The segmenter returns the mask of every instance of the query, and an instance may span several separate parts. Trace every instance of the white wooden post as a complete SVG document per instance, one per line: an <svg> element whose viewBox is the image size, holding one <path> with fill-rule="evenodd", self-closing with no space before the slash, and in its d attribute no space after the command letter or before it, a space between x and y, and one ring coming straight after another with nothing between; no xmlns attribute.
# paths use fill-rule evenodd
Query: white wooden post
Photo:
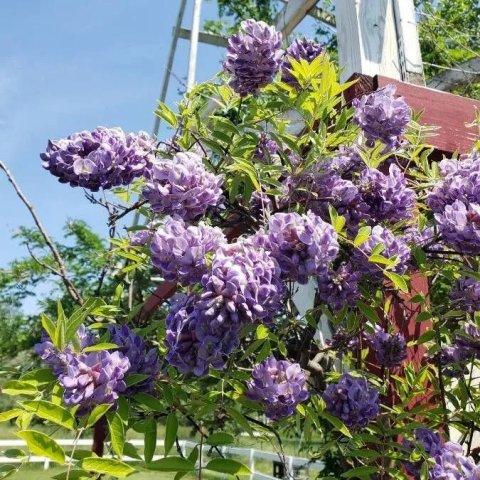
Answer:
<svg viewBox="0 0 480 480"><path fill-rule="evenodd" d="M50 461L50 459L49 458L45 458L44 465L44 469L45 471L49 469Z"/></svg>
<svg viewBox="0 0 480 480"><path fill-rule="evenodd" d="M373 76L379 74L395 79L416 83L423 82L423 73L420 49L415 19L415 13L413 0L337 0L335 8L339 57L340 66L345 68L341 77L342 81L346 80L354 73L360 73Z"/></svg>
<svg viewBox="0 0 480 480"><path fill-rule="evenodd" d="M255 451L254 449L250 449L249 452L249 463L248 465L251 472L250 476L250 480L253 480L255 472Z"/></svg>

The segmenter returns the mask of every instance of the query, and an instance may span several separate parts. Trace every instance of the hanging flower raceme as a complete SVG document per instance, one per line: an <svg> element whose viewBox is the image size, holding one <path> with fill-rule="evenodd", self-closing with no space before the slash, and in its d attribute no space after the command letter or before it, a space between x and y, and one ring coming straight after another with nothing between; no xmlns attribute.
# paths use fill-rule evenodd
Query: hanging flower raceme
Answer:
<svg viewBox="0 0 480 480"><path fill-rule="evenodd" d="M382 279L382 266L369 261L369 258L376 246L382 246L382 250L377 253L387 259L391 259L396 256L397 263L393 268L394 272L401 274L405 273L410 259L410 249L402 237L396 237L392 231L379 225L373 227L369 238L356 249L353 256L353 260L361 271L369 275L372 280L378 281Z"/></svg>
<svg viewBox="0 0 480 480"><path fill-rule="evenodd" d="M312 212L302 215L295 213L276 213L270 217L268 229L268 238L273 256L279 263L284 279L295 281L302 283L307 283L309 277L321 274L326 271L329 265L337 256L339 249L337 235L332 226L324 221Z"/></svg>
<svg viewBox="0 0 480 480"><path fill-rule="evenodd" d="M241 23L241 31L228 39L227 57L223 68L232 75L230 85L239 95L244 96L255 93L260 89L271 83L281 64L283 52L282 47L282 34L276 31L274 27L263 22L250 19Z"/></svg>
<svg viewBox="0 0 480 480"><path fill-rule="evenodd" d="M355 351L358 347L360 342L359 341L358 334L349 332L343 327L337 327L333 333L331 338L326 340L325 342L332 350L336 351L339 356L345 353Z"/></svg>
<svg viewBox="0 0 480 480"><path fill-rule="evenodd" d="M119 351L129 360L130 366L128 370L128 375L135 374L147 375L146 379L129 387L126 393L131 394L142 392L154 393L154 382L160 370L160 364L156 348L147 349L144 339L130 330L128 326L124 325L120 326L112 325L109 326L110 340L119 346Z"/></svg>
<svg viewBox="0 0 480 480"><path fill-rule="evenodd" d="M456 282L450 296L454 306L457 309L464 310L470 313L480 311L480 280L472 278L467 278L463 277Z"/></svg>
<svg viewBox="0 0 480 480"><path fill-rule="evenodd" d="M480 465L476 465L472 458L464 455L462 446L454 442L446 442L439 453L435 457L436 464L429 470L429 479L434 480L476 480L480 479Z"/></svg>
<svg viewBox="0 0 480 480"><path fill-rule="evenodd" d="M326 161L322 164L322 168L331 173L334 173L346 179L352 179L352 174L360 172L361 170L365 168L365 163L359 153L357 146L346 147L344 146L340 146L334 157Z"/></svg>
<svg viewBox="0 0 480 480"><path fill-rule="evenodd" d="M360 291L358 287L358 282L360 281L361 273L355 270L352 263L342 264L337 268L328 270L317 277L318 291L318 298L336 312L347 306L353 306L360 295Z"/></svg>
<svg viewBox="0 0 480 480"><path fill-rule="evenodd" d="M207 255L212 254L221 246L227 243L221 229L200 223L196 226L187 226L181 218L168 218L163 226L157 230L153 237L151 244L152 263L161 273L166 280L179 282L183 285L190 285L200 282L203 275L207 273Z"/></svg>
<svg viewBox="0 0 480 480"><path fill-rule="evenodd" d="M269 135L263 132L260 135L257 147L252 156L254 159L259 161L264 164L275 163L275 156L276 158L279 150L278 144L268 136Z"/></svg>
<svg viewBox="0 0 480 480"><path fill-rule="evenodd" d="M145 171L146 185L142 193L145 198L149 201L154 212L173 216L177 215L187 221L192 220L204 214L209 208L217 206L222 200L222 194L223 176L214 174L208 171L203 164L202 159L198 154L191 152L179 152L170 160L157 160Z"/></svg>
<svg viewBox="0 0 480 480"><path fill-rule="evenodd" d="M239 344L241 325L226 318L221 322L213 322L204 315L198 296L178 294L173 298L171 307L166 319L167 332L165 342L168 352L165 358L173 366L183 373L193 373L198 376L206 375L210 366L216 369L223 369L229 355Z"/></svg>
<svg viewBox="0 0 480 480"><path fill-rule="evenodd" d="M343 421L347 427L354 429L365 427L372 419L376 418L379 413L379 399L377 390L369 385L366 379L354 377L348 374L344 374L340 378L337 384L329 384L323 394L323 398L326 404L328 411Z"/></svg>
<svg viewBox="0 0 480 480"><path fill-rule="evenodd" d="M290 362L286 360L277 360L275 357L271 356L255 367L252 373L252 380L248 383L246 396L250 399L261 402L265 409L267 417L273 420L277 420L295 413L296 406L300 403L308 399L309 395L306 385L305 377L299 364Z"/></svg>
<svg viewBox="0 0 480 480"><path fill-rule="evenodd" d="M404 337L401 333L390 334L378 326L374 334L370 336L370 342L379 365L389 368L394 368L400 366L407 357L407 345Z"/></svg>
<svg viewBox="0 0 480 480"><path fill-rule="evenodd" d="M427 199L427 204L435 214L435 218L441 238L445 243L460 253L471 254L478 254L480 250L480 191L479 187L480 173L480 155L474 150L469 156L459 161L446 159L439 163L439 169L443 178L441 182L433 188Z"/></svg>
<svg viewBox="0 0 480 480"><path fill-rule="evenodd" d="M81 415L89 413L96 406L102 404L114 404L121 393L125 392L127 387L124 380L130 367L129 359L118 351L112 353L107 351L96 351L73 356L69 362L66 371L59 376L60 385L64 388L64 401L69 406L79 406L76 414Z"/></svg>
<svg viewBox="0 0 480 480"><path fill-rule="evenodd" d="M225 322L240 325L261 321L268 324L281 309L282 300L284 292L284 286L280 279L280 270L278 264L268 251L247 239L220 247L213 258L210 272L203 276L202 281L204 291L201 295L202 307L205 316L215 325L221 324Z"/></svg>
<svg viewBox="0 0 480 480"><path fill-rule="evenodd" d="M321 54L324 50L323 46L310 39L303 38L301 39L296 39L286 50L281 69L282 75L282 81L294 87L298 87L298 81L291 72L292 66L291 59L298 61L302 59L310 63Z"/></svg>
<svg viewBox="0 0 480 480"><path fill-rule="evenodd" d="M427 428L419 428L415 430L415 442L431 457L435 457L442 452L442 447L443 443L439 434ZM409 462L402 462L408 474L414 477L415 479L420 478L420 473L423 462L421 461L413 462L407 461ZM406 450L411 453L414 450L415 446L414 442L407 440L403 440L402 443Z"/></svg>
<svg viewBox="0 0 480 480"><path fill-rule="evenodd" d="M67 344L62 351L58 350L47 335L43 333L42 337L42 341L34 346L34 350L47 365L52 369L53 373L57 376L66 371L67 366L75 354L74 348L72 343ZM95 344L97 340L96 336L85 328L82 324L76 334L78 343L80 350L84 349Z"/></svg>
<svg viewBox="0 0 480 480"><path fill-rule="evenodd" d="M49 141L46 152L40 155L43 161L43 167L48 170L63 183L68 183L74 187L79 186L95 192L101 189L107 189L122 185L128 185L137 177L141 176L154 159L155 142L145 131L137 134L126 134L119 128L112 128L98 127L90 132L86 131L75 133L65 139Z"/></svg>
<svg viewBox="0 0 480 480"><path fill-rule="evenodd" d="M385 144L387 151L399 145L400 141L400 137L404 134L407 125L411 118L410 109L402 97L395 98L396 87L392 85L387 86L368 95L364 95L359 99L353 99L352 104L356 111L353 117L353 121L361 128L370 146L378 139Z"/></svg>
<svg viewBox="0 0 480 480"><path fill-rule="evenodd" d="M370 219L376 222L388 221L394 223L412 218L414 209L416 204L416 196L414 191L406 186L406 180L404 175L397 165L391 164L389 170L389 174L385 175L377 169L369 168L364 169L361 173L358 181L359 189L365 202L368 206L368 212Z"/></svg>

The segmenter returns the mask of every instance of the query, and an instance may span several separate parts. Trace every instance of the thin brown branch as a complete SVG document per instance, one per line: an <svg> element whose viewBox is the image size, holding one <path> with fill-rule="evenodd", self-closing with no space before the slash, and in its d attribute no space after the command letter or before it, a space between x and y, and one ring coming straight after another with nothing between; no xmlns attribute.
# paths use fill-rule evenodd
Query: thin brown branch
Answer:
<svg viewBox="0 0 480 480"><path fill-rule="evenodd" d="M83 305L83 300L79 293L67 275L65 264L55 244L48 234L36 213L34 208L22 191L11 173L5 164L0 160L0 167L5 173L9 181L13 187L17 195L21 200L29 211L35 223L47 246L52 253L54 259L58 266L58 271L67 291L74 301L80 305Z"/></svg>

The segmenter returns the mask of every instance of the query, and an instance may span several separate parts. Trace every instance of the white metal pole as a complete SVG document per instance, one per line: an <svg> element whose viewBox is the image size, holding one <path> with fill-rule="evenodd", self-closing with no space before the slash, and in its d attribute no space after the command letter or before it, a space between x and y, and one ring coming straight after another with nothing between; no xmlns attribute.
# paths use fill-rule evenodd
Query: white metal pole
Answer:
<svg viewBox="0 0 480 480"><path fill-rule="evenodd" d="M190 43L189 62L188 67L187 86L187 90L189 90L194 86L196 69L198 46L200 23L202 0L194 0L194 6L192 24Z"/></svg>

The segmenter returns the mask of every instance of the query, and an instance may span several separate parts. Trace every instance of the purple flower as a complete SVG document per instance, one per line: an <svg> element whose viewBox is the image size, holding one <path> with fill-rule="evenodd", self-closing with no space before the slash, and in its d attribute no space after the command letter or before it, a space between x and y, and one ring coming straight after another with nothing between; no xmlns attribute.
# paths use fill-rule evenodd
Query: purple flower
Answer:
<svg viewBox="0 0 480 480"><path fill-rule="evenodd" d="M393 223L412 218L416 202L416 196L414 191L406 186L406 180L404 175L397 165L391 164L389 170L389 174L385 175L377 169L367 168L362 171L359 178L359 188L365 202L369 208L369 216L376 222L389 221Z"/></svg>
<svg viewBox="0 0 480 480"><path fill-rule="evenodd" d="M388 368L393 368L401 365L403 361L407 358L407 345L404 336L399 333L391 334L386 332L381 328L377 326L375 333L369 338L377 360L381 366Z"/></svg>
<svg viewBox="0 0 480 480"><path fill-rule="evenodd" d="M203 275L207 273L207 255L212 254L222 245L226 243L226 239L221 230L201 223L197 226L187 226L180 218L168 218L162 228L155 233L151 245L152 263L162 274L167 281L177 281L184 285L199 283Z"/></svg>
<svg viewBox="0 0 480 480"><path fill-rule="evenodd" d="M111 341L119 346L119 350L129 361L130 365L127 374L139 374L148 375L148 378L128 388L127 393L131 394L141 392L146 392L153 393L154 389L154 382L160 370L159 358L155 348L148 350L142 337L131 331L127 325L117 326L112 324L109 328Z"/></svg>
<svg viewBox="0 0 480 480"><path fill-rule="evenodd" d="M58 178L61 183L68 183L73 187L79 186L97 192L100 188L107 189L122 185L129 185L135 177L143 175L145 168L154 160L155 141L145 132L126 134L119 128L112 128L98 127L91 132L85 131L73 134L65 139L48 142L47 151L40 155L45 169Z"/></svg>
<svg viewBox="0 0 480 480"><path fill-rule="evenodd" d="M317 275L325 271L338 254L339 248L337 237L333 227L312 212L303 215L292 213L277 213L271 216L269 222L268 236L271 246L272 254L279 264L284 278L301 283L307 283L309 276Z"/></svg>
<svg viewBox="0 0 480 480"><path fill-rule="evenodd" d="M401 274L405 273L410 259L410 249L402 237L395 237L392 231L379 225L372 228L370 237L356 249L352 258L362 272L370 275L370 279L377 281L382 280L382 266L368 261L369 258L375 248L380 245L384 248L378 253L385 258L390 259L396 257L398 263L393 269L394 272Z"/></svg>
<svg viewBox="0 0 480 480"><path fill-rule="evenodd" d="M358 147L354 146L350 147L340 146L335 155L325 167L327 171L335 173L343 178L352 180L352 174L360 171L365 167L365 163L359 153Z"/></svg>
<svg viewBox="0 0 480 480"><path fill-rule="evenodd" d="M455 338L455 347L460 351L457 353L457 357L464 358L470 358L475 357L480 359L480 328L475 324L471 322L468 322L463 325L463 331L458 333Z"/></svg>
<svg viewBox="0 0 480 480"><path fill-rule="evenodd" d="M200 156L192 152L179 152L170 160L156 160L149 169L145 170L146 184L142 194L150 203L154 212L173 216L177 215L187 221L192 220L205 213L208 208L217 206L222 200L222 192L223 176L210 173L205 167Z"/></svg>
<svg viewBox="0 0 480 480"><path fill-rule="evenodd" d="M64 401L69 406L79 405L77 415L83 415L91 411L96 405L105 404L113 404L126 389L124 379L130 367L130 361L120 352L96 351L85 354L76 355L71 358L66 371L59 376L60 385L64 388Z"/></svg>
<svg viewBox="0 0 480 480"><path fill-rule="evenodd" d="M323 394L323 398L325 402L328 411L343 421L348 428L355 429L364 427L379 414L379 399L377 390L369 385L366 379L354 377L348 374L343 374L337 384L329 384Z"/></svg>
<svg viewBox="0 0 480 480"><path fill-rule="evenodd" d="M480 477L480 465L476 465L472 458L464 455L461 445L453 442L446 442L441 451L434 456L436 464L429 472L429 478L432 480L478 480Z"/></svg>
<svg viewBox="0 0 480 480"><path fill-rule="evenodd" d="M61 373L66 371L66 367L75 354L72 343L67 344L63 351L59 351L54 345L46 333L42 335L42 341L34 346L34 350L40 357L53 371L54 375L59 376ZM86 329L84 325L81 325L76 333L77 339L77 343L81 350L87 347L94 345L97 339L95 335Z"/></svg>
<svg viewBox="0 0 480 480"><path fill-rule="evenodd" d="M450 296L455 308L461 309L471 313L476 311L480 311L480 280L472 278L461 277L455 284Z"/></svg>
<svg viewBox="0 0 480 480"><path fill-rule="evenodd" d="M183 373L193 373L198 376L206 375L210 366L216 369L223 369L229 355L239 344L240 333L242 325L232 321L214 322L204 315L199 296L178 294L173 298L171 308L166 319L167 333L165 339L165 345L168 350L166 357L167 361Z"/></svg>
<svg viewBox="0 0 480 480"><path fill-rule="evenodd" d="M233 76L230 85L236 93L242 96L255 93L260 89L271 83L280 66L283 53L281 49L282 37L281 33L276 31L274 27L263 22L250 19L241 23L241 32L234 35L228 40L227 57L223 68Z"/></svg>
<svg viewBox="0 0 480 480"><path fill-rule="evenodd" d="M308 399L309 395L306 385L305 377L299 364L290 362L286 360L277 360L272 355L254 368L252 374L252 379L247 386L248 390L246 395L249 399L261 402L265 409L267 417L274 421L293 414L298 404Z"/></svg>
<svg viewBox="0 0 480 480"><path fill-rule="evenodd" d="M403 238L406 242L415 246L420 247L429 246L430 249L434 248L438 248L440 246L433 243L436 239L436 235L433 227L425 227L421 232L419 228L416 224L415 226L407 227L404 232Z"/></svg>
<svg viewBox="0 0 480 480"><path fill-rule="evenodd" d="M443 213L436 213L435 217L441 237L445 243L455 249L458 253L469 254L476 254L480 253L480 204L470 203L466 204L459 200L455 200L452 205L446 205Z"/></svg>
<svg viewBox="0 0 480 480"><path fill-rule="evenodd" d="M298 82L291 72L292 66L291 59L298 61L302 59L310 63L321 54L324 49L323 46L310 39L303 38L301 39L296 39L287 49L281 67L282 77L282 81L293 87L298 87Z"/></svg>
<svg viewBox="0 0 480 480"><path fill-rule="evenodd" d="M276 142L269 137L264 131L260 135L257 147L252 156L254 159L259 161L265 164L270 164L275 163L274 158L278 154L279 148Z"/></svg>
<svg viewBox="0 0 480 480"><path fill-rule="evenodd" d="M415 432L415 440L430 457L434 457L442 452L442 440L439 434L427 428L418 428ZM417 478L419 477L422 465L422 461L416 462L402 462L408 474ZM410 453L414 450L415 446L413 442L408 440L403 440L402 443L409 453Z"/></svg>
<svg viewBox="0 0 480 480"><path fill-rule="evenodd" d="M395 98L396 87L393 85L388 85L382 89L367 95L363 95L360 99L353 99L352 104L356 109L353 120L363 131L369 145L373 145L376 140L379 140L386 145L386 151L398 146L400 141L400 136L404 134L407 125L411 118L410 109L402 97Z"/></svg>
<svg viewBox="0 0 480 480"><path fill-rule="evenodd" d="M334 332L331 338L326 341L326 343L331 349L335 350L338 354L342 354L356 350L359 346L359 342L358 335L355 333L348 332L345 328L341 327L337 327Z"/></svg>
<svg viewBox="0 0 480 480"><path fill-rule="evenodd" d="M260 321L269 323L281 309L284 287L280 279L280 269L274 258L264 249L254 244L252 240L240 240L233 244L221 246L216 253L212 260L211 271L203 276L202 281L204 292L201 296L202 307L205 317L209 318L213 325L218 325L225 322L240 325Z"/></svg>
<svg viewBox="0 0 480 480"><path fill-rule="evenodd" d="M345 305L353 306L360 295L358 283L362 274L353 268L352 264L343 264L335 269L330 269L317 277L318 291L319 299L335 311L341 310Z"/></svg>

